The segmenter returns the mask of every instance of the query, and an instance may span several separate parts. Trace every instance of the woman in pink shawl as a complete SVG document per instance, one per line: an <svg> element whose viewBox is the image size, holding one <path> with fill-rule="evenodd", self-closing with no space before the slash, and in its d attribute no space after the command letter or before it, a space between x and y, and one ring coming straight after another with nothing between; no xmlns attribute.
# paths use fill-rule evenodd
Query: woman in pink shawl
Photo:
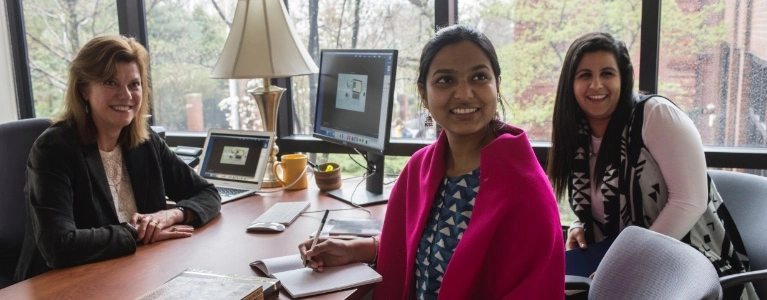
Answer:
<svg viewBox="0 0 767 300"><path fill-rule="evenodd" d="M402 171L392 190L381 236L347 241L326 238L310 250L311 240L299 245L302 257L311 260L308 266L318 271L328 267L357 262L371 263L384 278L373 290L376 299L562 299L564 294L564 246L557 205L549 182L534 154L524 131L500 121L497 110L502 100L499 91L501 69L494 47L484 34L467 26L453 25L437 32L424 47L421 55L417 85L422 104L430 112L425 125L435 122L443 128L435 143L416 152Z"/></svg>

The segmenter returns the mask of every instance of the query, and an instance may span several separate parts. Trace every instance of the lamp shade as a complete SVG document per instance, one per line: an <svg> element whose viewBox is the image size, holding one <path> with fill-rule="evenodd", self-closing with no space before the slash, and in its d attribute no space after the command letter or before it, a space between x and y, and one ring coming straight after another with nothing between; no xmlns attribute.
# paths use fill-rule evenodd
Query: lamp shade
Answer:
<svg viewBox="0 0 767 300"><path fill-rule="evenodd" d="M240 79L286 77L318 73L318 68L295 33L292 21L289 17L283 0L239 0L236 7L231 29L222 52L210 75L211 78L235 78Z"/></svg>

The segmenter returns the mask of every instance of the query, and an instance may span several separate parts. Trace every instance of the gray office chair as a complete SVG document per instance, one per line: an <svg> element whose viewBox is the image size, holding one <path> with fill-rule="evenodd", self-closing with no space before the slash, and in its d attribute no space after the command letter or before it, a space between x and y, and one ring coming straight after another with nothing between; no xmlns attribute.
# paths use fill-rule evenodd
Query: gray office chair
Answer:
<svg viewBox="0 0 767 300"><path fill-rule="evenodd" d="M767 231L767 218L764 218L764 214L767 210L767 178L760 176L736 172L715 170L709 170L709 175L716 186L725 204L726 210L718 213L728 213L733 220L736 231L729 229L733 224L725 224L731 233L739 235L750 261L750 272L730 275L719 278L720 285L723 289L748 282L752 282L759 297L767 300L767 258L767 239L763 239ZM566 290L587 290L594 289L595 282L583 277L567 276L566 281Z"/></svg>
<svg viewBox="0 0 767 300"><path fill-rule="evenodd" d="M0 289L11 284L16 265L23 241L26 220L24 187L26 178L25 173L29 153L34 142L41 133L52 124L49 119L24 119L0 124Z"/></svg>
<svg viewBox="0 0 767 300"><path fill-rule="evenodd" d="M710 170L709 174L721 196L730 215L742 240L750 262L750 272L722 277L722 285L726 287L747 282L753 283L758 296L762 299L767 299L767 281L763 280L767 277L767 236L767 219L765 215L767 211L767 177L730 171Z"/></svg>
<svg viewBox="0 0 767 300"><path fill-rule="evenodd" d="M588 295L589 299L718 299L722 297L722 290L717 272L708 259L701 253L683 242L659 233L640 227L632 226L622 230L608 251L597 269L595 277L591 283Z"/></svg>

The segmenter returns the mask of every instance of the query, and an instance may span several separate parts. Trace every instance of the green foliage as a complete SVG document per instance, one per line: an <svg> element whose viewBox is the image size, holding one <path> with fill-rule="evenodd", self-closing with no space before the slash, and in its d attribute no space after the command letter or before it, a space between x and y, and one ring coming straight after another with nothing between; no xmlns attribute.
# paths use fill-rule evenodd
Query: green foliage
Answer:
<svg viewBox="0 0 767 300"><path fill-rule="evenodd" d="M105 34L114 34L118 32L116 12L116 5L114 1L66 0L26 0L23 5L27 47L29 57L29 61L36 117L51 117L57 114L63 104L67 75L68 64L81 46L94 37Z"/></svg>
<svg viewBox="0 0 767 300"><path fill-rule="evenodd" d="M202 93L204 118L209 127L227 127L223 112L218 109L217 104L228 89L217 80L211 80L208 76L217 59L225 40L226 23L216 15L209 14L198 4L190 5L189 1L174 0L159 1L148 13L147 18L152 65L152 78L154 97L154 109L157 123L161 124L171 131L187 129L187 111L181 108L186 107L186 95L192 93Z"/></svg>
<svg viewBox="0 0 767 300"><path fill-rule="evenodd" d="M495 0L478 5L476 13L470 14L474 18L468 20L462 19L461 23L476 24L493 40L501 63L502 73L501 93L507 102L506 120L527 130L530 138L538 140L548 140L550 133L550 122L557 83L566 52L573 39L585 33L593 31L607 31L627 41L630 48L639 35L641 10L640 0L622 1L604 1L582 0L571 1L537 0L507 1Z"/></svg>
<svg viewBox="0 0 767 300"><path fill-rule="evenodd" d="M662 8L661 23L664 30L661 36L662 55L672 58L689 57L702 52L705 47L714 46L726 39L726 23L720 19L724 13L724 2L714 2L707 4L701 4L699 11L691 11L692 8L686 8L680 7L678 1L662 1Z"/></svg>

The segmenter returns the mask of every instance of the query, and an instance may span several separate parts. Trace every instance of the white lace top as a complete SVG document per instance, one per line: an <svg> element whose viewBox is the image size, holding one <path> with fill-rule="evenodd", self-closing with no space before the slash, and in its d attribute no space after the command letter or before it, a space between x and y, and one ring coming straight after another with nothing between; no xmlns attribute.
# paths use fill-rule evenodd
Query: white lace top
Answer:
<svg viewBox="0 0 767 300"><path fill-rule="evenodd" d="M132 216L137 210L135 199L130 180L123 158L121 147L118 146L111 152L100 151L102 162L104 166L117 214L120 222L128 222Z"/></svg>

